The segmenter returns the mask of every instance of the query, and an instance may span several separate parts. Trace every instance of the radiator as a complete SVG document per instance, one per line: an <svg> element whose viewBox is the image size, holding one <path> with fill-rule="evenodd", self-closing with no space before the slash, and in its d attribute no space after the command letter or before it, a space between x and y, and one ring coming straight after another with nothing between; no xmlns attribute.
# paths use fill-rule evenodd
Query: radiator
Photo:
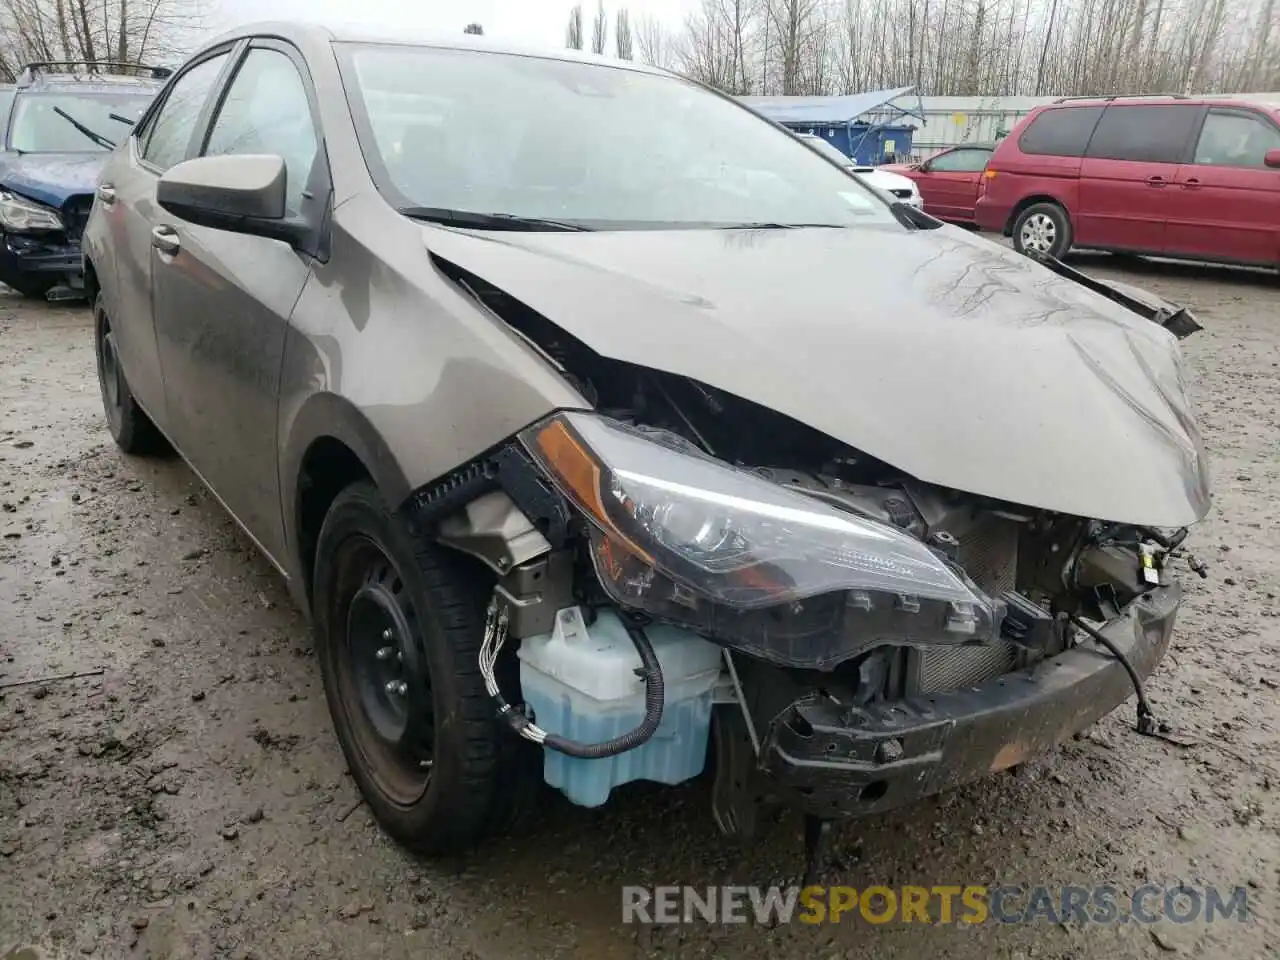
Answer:
<svg viewBox="0 0 1280 960"><path fill-rule="evenodd" d="M910 661L912 666L910 687L913 693L930 694L977 685L1011 671L1016 664L1017 646L1011 643L999 642L991 645L957 646L940 646L914 651ZM999 517L986 515L960 537L959 564L988 596L997 597L1016 586L1018 523Z"/></svg>

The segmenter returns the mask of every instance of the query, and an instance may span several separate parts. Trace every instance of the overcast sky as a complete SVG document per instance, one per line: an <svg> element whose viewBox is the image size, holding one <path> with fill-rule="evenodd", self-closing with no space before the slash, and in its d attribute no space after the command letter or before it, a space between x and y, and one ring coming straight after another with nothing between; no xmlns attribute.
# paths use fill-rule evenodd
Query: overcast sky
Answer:
<svg viewBox="0 0 1280 960"><path fill-rule="evenodd" d="M569 9L574 5L568 0L394 0L205 0L211 34L243 23L269 19L296 18L352 24L399 26L428 31L459 32L472 21L481 23L487 36L531 46L563 46ZM675 29L682 23L687 12L696 5L697 0L605 0L611 23L607 52L613 51L612 13L623 5L629 10L633 26L640 17L648 15ZM584 0L584 43L590 43L590 19L596 8L594 0Z"/></svg>

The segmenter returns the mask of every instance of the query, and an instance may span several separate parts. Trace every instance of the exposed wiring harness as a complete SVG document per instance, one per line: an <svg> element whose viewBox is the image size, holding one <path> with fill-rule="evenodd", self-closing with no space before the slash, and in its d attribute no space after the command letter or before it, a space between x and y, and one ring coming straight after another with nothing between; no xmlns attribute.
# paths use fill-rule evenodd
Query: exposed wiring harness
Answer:
<svg viewBox="0 0 1280 960"><path fill-rule="evenodd" d="M572 757L583 759L597 759L611 757L641 746L653 736L662 719L665 696L664 680L658 659L639 622L624 614L620 618L641 660L640 674L645 681L645 714L641 723L632 731L599 744L585 744L550 733L537 726L523 710L508 703L501 693L496 676L497 661L506 638L509 621L508 609L495 596L490 602L486 615L485 633L479 656L479 665L486 689L498 705L498 715L520 736L532 742Z"/></svg>
<svg viewBox="0 0 1280 960"><path fill-rule="evenodd" d="M1071 622L1104 647L1120 662L1130 679L1137 695L1137 721L1136 728L1139 734L1159 736L1159 725L1146 697L1143 684L1135 669L1117 645L1098 630L1088 624L1078 616L1071 615Z"/></svg>

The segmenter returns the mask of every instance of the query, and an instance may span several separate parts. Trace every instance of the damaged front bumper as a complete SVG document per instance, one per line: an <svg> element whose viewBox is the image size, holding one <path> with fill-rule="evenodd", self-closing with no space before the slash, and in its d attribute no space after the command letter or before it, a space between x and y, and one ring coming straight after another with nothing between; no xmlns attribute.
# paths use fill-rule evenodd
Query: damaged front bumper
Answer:
<svg viewBox="0 0 1280 960"><path fill-rule="evenodd" d="M4 232L0 237L0 276L46 276L53 275L75 286L83 276L83 260L80 242L69 238L66 234L60 231L47 231L38 233Z"/></svg>
<svg viewBox="0 0 1280 960"><path fill-rule="evenodd" d="M782 801L808 814L828 818L868 814L903 805L1024 762L1044 752L1088 726L1123 702L1134 690L1122 663L1093 640L1088 641L1025 670L1015 671L975 687L861 707L846 707L816 693L795 701L772 722L762 745L761 762ZM1101 629L1144 680L1167 652L1181 591L1174 583L1144 593Z"/></svg>

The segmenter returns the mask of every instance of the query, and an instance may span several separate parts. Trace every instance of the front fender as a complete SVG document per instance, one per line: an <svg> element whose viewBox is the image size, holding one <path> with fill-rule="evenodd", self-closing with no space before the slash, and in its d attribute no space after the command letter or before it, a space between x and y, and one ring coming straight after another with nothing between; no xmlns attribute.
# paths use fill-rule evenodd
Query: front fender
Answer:
<svg viewBox="0 0 1280 960"><path fill-rule="evenodd" d="M328 438L338 441L354 453L379 489L389 509L394 509L409 495L411 488L400 463L363 413L349 401L333 393L322 392L309 395L299 401L294 409L285 409L282 402L282 421L280 425L280 488L291 581L301 583L306 581L306 572L300 568L301 542L298 520L298 480L306 454L316 442Z"/></svg>

